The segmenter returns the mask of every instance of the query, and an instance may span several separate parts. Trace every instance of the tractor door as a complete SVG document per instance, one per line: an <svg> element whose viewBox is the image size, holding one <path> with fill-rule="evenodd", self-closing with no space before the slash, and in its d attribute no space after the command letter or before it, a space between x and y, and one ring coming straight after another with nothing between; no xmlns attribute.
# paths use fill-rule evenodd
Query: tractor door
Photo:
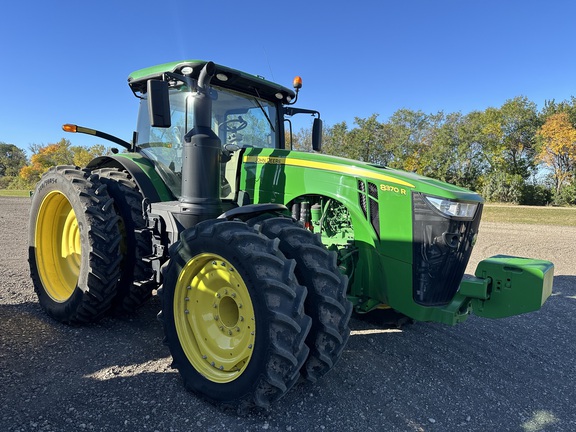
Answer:
<svg viewBox="0 0 576 432"><path fill-rule="evenodd" d="M218 100L213 102L214 129L222 142L223 154L221 171L223 175L222 199L234 199L238 191L237 182L242 153L242 149L253 147L262 148L276 148L280 143L277 110L275 105L267 101L243 94L226 91L220 91Z"/></svg>

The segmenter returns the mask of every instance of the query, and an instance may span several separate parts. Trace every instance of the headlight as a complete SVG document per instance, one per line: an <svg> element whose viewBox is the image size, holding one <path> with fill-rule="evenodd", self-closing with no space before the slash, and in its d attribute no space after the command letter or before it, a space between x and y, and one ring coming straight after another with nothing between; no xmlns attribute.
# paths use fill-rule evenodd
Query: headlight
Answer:
<svg viewBox="0 0 576 432"><path fill-rule="evenodd" d="M466 219L473 219L475 215L478 203L467 203L455 201L434 197L424 195L427 201L435 208L444 215L450 217L454 217Z"/></svg>

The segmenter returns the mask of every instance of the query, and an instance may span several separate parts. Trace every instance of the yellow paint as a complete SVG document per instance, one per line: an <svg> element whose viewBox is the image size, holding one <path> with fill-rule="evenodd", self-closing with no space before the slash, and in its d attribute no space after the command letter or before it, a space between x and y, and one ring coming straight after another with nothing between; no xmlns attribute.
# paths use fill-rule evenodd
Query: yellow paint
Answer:
<svg viewBox="0 0 576 432"><path fill-rule="evenodd" d="M36 221L35 236L35 249L38 272L47 294L56 302L65 302L71 297L76 288L80 272L81 258L81 246L79 225L72 207L66 196L58 191L48 193L41 203Z"/></svg>
<svg viewBox="0 0 576 432"><path fill-rule="evenodd" d="M353 166L347 166L330 163L304 160L292 158L257 156L245 156L243 160L246 163L270 164L302 167L318 169L356 176L365 178L369 178L383 181L411 188L415 187L413 184L384 174L380 174L364 168Z"/></svg>
<svg viewBox="0 0 576 432"><path fill-rule="evenodd" d="M193 367L210 381L218 383L227 383L236 379L246 370L254 349L256 328L255 315L249 291L242 277L227 260L216 254L202 253L189 260L182 270L175 287L174 300L174 319L179 341L183 350Z"/></svg>
<svg viewBox="0 0 576 432"><path fill-rule="evenodd" d="M384 192L393 192L402 195L407 195L407 193L406 189L395 186L381 184L380 186L380 190Z"/></svg>

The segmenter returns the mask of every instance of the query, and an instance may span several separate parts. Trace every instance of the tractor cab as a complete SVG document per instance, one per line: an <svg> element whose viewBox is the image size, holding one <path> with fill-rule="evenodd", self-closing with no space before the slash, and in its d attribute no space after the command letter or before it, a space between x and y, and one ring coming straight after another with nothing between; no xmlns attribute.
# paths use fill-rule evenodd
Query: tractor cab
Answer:
<svg viewBox="0 0 576 432"><path fill-rule="evenodd" d="M205 97L210 100L211 110L194 108L198 100L198 81L200 72L207 62L187 61L150 68L135 72L129 78L129 83L135 95L141 99L136 133L134 141L135 149L154 162L156 169L174 196L179 199L182 195L182 174L186 136L193 130L198 120L194 114L201 112L202 120L219 140L221 148L221 176L220 199L234 199L238 160L245 147L285 149L285 117L300 113L320 114L316 111L288 107L296 101L298 92L302 84L298 77L294 82L295 92L259 77L217 65ZM314 122L315 138L312 148L319 150L321 135L319 117ZM156 87L163 87L157 92Z"/></svg>
<svg viewBox="0 0 576 432"><path fill-rule="evenodd" d="M232 186L235 182L235 168L240 149L248 147L269 148L277 148L281 146L281 122L278 115L278 106L270 101L219 87L212 86L210 92L212 100L212 114L210 119L211 129L220 141L222 149L222 176L221 199L229 198L233 191ZM156 127L151 124L148 95L142 95L138 119L136 149L154 162L158 171L175 197L181 197L181 186L185 136L194 127L194 89L185 84L173 83L168 87L171 125L167 127Z"/></svg>

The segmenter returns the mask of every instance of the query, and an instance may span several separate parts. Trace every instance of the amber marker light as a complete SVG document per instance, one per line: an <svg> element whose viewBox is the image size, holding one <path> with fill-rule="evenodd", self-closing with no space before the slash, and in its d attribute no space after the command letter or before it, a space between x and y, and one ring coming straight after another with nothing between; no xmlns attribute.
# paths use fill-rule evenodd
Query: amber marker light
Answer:
<svg viewBox="0 0 576 432"><path fill-rule="evenodd" d="M64 124L62 127L63 130L67 132L74 133L78 132L77 131L77 125L71 124Z"/></svg>
<svg viewBox="0 0 576 432"><path fill-rule="evenodd" d="M293 87L296 89L298 89L302 88L302 79L300 76L296 76L293 81Z"/></svg>

